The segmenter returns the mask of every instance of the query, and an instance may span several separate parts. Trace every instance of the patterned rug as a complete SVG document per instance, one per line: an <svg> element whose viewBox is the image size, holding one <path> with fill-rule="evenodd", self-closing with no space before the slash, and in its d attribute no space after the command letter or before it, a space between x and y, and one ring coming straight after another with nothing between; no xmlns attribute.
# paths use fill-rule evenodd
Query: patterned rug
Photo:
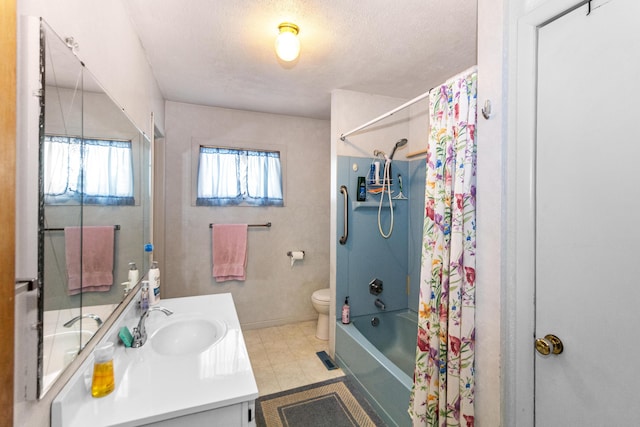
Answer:
<svg viewBox="0 0 640 427"><path fill-rule="evenodd" d="M314 384L261 397L256 400L256 427L374 427L385 426L366 400L350 382L346 377L342 377Z"/></svg>

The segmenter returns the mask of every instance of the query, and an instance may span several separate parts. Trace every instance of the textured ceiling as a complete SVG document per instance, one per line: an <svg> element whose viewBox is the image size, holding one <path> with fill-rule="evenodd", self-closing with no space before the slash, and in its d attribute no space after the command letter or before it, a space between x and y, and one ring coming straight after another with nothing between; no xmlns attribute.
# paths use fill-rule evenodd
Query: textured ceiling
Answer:
<svg viewBox="0 0 640 427"><path fill-rule="evenodd" d="M326 119L330 118L330 94L333 89L345 89L403 98L412 98L476 63L476 0L187 0L127 0L126 4L161 90L167 100L212 106ZM276 58L273 46L279 23L290 20L300 26L301 55L292 63L285 63Z"/></svg>

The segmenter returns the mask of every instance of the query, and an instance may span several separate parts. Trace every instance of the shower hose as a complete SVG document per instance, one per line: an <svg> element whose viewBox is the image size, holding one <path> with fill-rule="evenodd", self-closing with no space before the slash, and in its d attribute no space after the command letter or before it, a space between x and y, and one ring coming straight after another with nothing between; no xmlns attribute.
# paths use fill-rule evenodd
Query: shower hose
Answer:
<svg viewBox="0 0 640 427"><path fill-rule="evenodd" d="M391 194L390 179L390 171L391 159L385 159L383 176L383 180L382 189L378 211L378 226L381 236L387 239L391 236L393 230L394 224L394 214ZM388 197L390 213L390 224L387 234L383 231L381 223L381 215L383 202L384 200L385 186Z"/></svg>

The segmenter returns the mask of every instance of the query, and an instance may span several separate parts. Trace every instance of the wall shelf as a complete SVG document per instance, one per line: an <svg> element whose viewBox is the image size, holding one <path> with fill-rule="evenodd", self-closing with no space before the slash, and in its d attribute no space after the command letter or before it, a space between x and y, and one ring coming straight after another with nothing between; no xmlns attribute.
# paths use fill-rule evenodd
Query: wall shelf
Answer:
<svg viewBox="0 0 640 427"><path fill-rule="evenodd" d="M365 201L352 201L352 208L353 210L370 208L378 208L380 203L379 200L369 200ZM383 203L382 207L384 208L388 208L389 204L387 200L386 199ZM396 205L395 200L393 200L393 206L395 209Z"/></svg>

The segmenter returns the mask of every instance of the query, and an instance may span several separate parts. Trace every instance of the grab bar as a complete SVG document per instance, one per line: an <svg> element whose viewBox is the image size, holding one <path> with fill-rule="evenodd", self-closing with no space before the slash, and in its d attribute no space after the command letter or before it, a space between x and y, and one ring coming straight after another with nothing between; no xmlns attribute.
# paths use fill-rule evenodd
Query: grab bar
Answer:
<svg viewBox="0 0 640 427"><path fill-rule="evenodd" d="M339 241L340 244L342 245L346 244L348 237L348 191L346 186L342 184L340 191L344 196L344 232Z"/></svg>

